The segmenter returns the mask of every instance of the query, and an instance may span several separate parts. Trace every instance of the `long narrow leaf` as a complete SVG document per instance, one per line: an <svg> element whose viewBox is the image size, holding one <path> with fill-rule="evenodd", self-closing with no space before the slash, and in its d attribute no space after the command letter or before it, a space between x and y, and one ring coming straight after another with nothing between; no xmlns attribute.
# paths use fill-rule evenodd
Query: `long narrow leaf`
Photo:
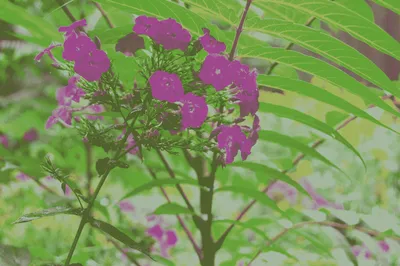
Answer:
<svg viewBox="0 0 400 266"><path fill-rule="evenodd" d="M26 214L22 216L12 224L24 223L39 219L45 217L53 216L61 214L76 215L80 216L82 213L82 209L78 208L74 208L61 206L60 207L56 207L39 211L37 212Z"/></svg>
<svg viewBox="0 0 400 266"><path fill-rule="evenodd" d="M309 126L334 138L343 144L350 149L353 153L359 157L363 164L366 169L366 164L360 153L340 134L334 129L325 123L308 115L303 113L296 110L281 106L263 102L260 105L260 111L262 112L271 113L275 115L296 121Z"/></svg>

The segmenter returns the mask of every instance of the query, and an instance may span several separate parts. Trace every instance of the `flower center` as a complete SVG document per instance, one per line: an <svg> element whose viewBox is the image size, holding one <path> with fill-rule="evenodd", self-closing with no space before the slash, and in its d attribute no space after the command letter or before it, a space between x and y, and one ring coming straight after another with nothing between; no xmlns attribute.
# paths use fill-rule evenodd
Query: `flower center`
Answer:
<svg viewBox="0 0 400 266"><path fill-rule="evenodd" d="M215 73L218 75L222 72L221 71L220 69L216 69Z"/></svg>

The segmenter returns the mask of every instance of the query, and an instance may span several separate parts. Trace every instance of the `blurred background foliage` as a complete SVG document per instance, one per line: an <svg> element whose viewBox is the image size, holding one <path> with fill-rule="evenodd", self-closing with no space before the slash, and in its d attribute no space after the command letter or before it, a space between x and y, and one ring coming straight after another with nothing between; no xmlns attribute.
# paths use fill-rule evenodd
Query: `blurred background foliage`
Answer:
<svg viewBox="0 0 400 266"><path fill-rule="evenodd" d="M74 197L63 192L59 183L46 178L40 167L44 157L49 154L59 167L70 174L72 180L82 187L88 186L88 176L95 176L95 161L107 155L101 148L86 146L75 130L60 127L45 131L44 123L56 106L55 91L67 83L67 78L53 68L48 57L38 64L33 57L51 42L62 36L57 33L57 27L71 24L61 5L65 4L76 18L87 18L90 37L99 36L104 48L115 62L128 88L133 85L132 70L136 65L113 49L119 37L131 32L133 16L109 5L103 5L116 28L111 32L101 13L91 1L83 0L68 1L0 0L0 133L3 137L0 156L12 156L12 160L0 160L0 257L1 265L42 265L46 263L61 263L65 259L79 221L78 217L63 215L45 218L28 223L12 225L23 214L60 205L75 206ZM392 230L400 236L400 196L399 167L400 151L397 147L399 136L366 120L356 119L339 131L360 152L368 167L367 172L353 153L333 140L327 140L317 149L325 156L346 173L349 177L316 160L306 157L288 175L298 182L305 177L320 194L331 202L342 204L347 212L336 215L350 224L360 224L381 232ZM369 235L355 230L342 234L330 227L305 227L283 237L279 242L281 250L266 250L255 265L354 265L358 260L358 265L400 265L400 243L389 239L390 250L384 253ZM135 207L135 212L124 212L119 206L120 197L153 179L138 158L132 156L130 169L115 169L101 194L95 215L135 235L134 229L146 225L146 216L166 201L157 188L128 199ZM132 265L106 237L87 228L73 260L86 265ZM261 91L260 101L286 106L299 110L334 126L348 117L341 110L289 91L282 93ZM219 265L231 266L258 250L262 242L247 227L237 227L225 243L223 251L218 258ZM312 27L323 29L356 48L376 63L398 86L399 62L368 47L346 34L317 21ZM285 170L299 153L295 150L268 142L259 142L249 160ZM309 146L319 138L319 134L298 123L271 115L261 114L261 128L289 134ZM219 185L233 185L256 189L264 187L266 182L262 172L249 171L233 167L218 170ZM259 203L247 216L247 226L255 226L269 236L275 236L286 222L274 217L270 209ZM317 78L298 72L288 67L278 66L274 72L282 76L302 79L319 86L363 109L369 107L358 98ZM235 219L238 211L250 201L251 197L221 193L216 195L214 210L217 219ZM370 14L384 30L399 40L399 16L388 10L370 2ZM182 231L178 230L179 240L170 257L159 265L188 265L196 259L189 243ZM194 172L184 162L181 156L167 155L168 160L182 178L194 178ZM400 131L400 124L392 115L370 107L368 113L395 130ZM167 174L154 153L148 152L145 156L146 163L162 178ZM373 254L372 259L348 254L349 246L366 244ZM303 201L298 199L293 207L318 220L323 212L313 211L305 212ZM260 36L259 42L276 46L286 46L286 42L267 36ZM285 210L292 204L279 192L274 196L279 207ZM269 68L268 62L249 61L263 74ZM191 186L184 186L190 198L197 203L198 191ZM174 187L166 187L174 202L182 202ZM215 235L221 234L228 224L215 223ZM165 215L168 226L177 229L175 217ZM32 140L25 136L32 128L38 135ZM21 171L32 178L17 178ZM246 49L246 39L242 38L241 49ZM28 33L34 27L38 35L32 36ZM319 57L295 46L294 49ZM308 17L295 17L304 23ZM11 254L19 259L7 260ZM273 11L266 16L275 17ZM188 224L194 232L196 226ZM390 104L397 107L395 100ZM92 183L99 181L94 177Z"/></svg>

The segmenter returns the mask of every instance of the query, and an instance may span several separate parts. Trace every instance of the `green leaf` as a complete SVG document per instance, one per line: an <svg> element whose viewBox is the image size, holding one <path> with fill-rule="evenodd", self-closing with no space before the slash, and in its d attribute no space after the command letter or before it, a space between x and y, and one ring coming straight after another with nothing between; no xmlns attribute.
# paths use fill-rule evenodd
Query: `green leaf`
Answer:
<svg viewBox="0 0 400 266"><path fill-rule="evenodd" d="M348 118L348 115L337 111L331 111L327 113L326 112L325 119L326 122L329 126L334 127L339 123Z"/></svg>
<svg viewBox="0 0 400 266"><path fill-rule="evenodd" d="M280 5L277 3L266 3L261 1L257 1L255 4L253 1L253 5L255 5L264 11L263 17L280 19L301 24L305 24L309 19L310 15L304 12L297 10L295 10L291 8L286 6Z"/></svg>
<svg viewBox="0 0 400 266"><path fill-rule="evenodd" d="M365 56L352 47L346 44L326 33L320 30L313 29L309 27L288 22L283 20L271 19L265 19L263 20L255 18L246 22L246 30L259 32L282 38L301 46L326 58L352 71L361 77L390 92L395 95L400 95L400 92L381 69Z"/></svg>
<svg viewBox="0 0 400 266"><path fill-rule="evenodd" d="M192 212L188 209L187 208L175 203L165 203L157 208L154 212L154 214L159 215L169 215L188 214L192 214Z"/></svg>
<svg viewBox="0 0 400 266"><path fill-rule="evenodd" d="M293 67L299 70L318 77L330 83L339 88L343 88L347 90L351 93L360 97L368 104L373 104L399 117L400 117L400 114L386 103L379 97L373 93L364 85L342 71L336 68L328 63L310 56L304 55L298 52L288 50L280 48L271 48L260 46L256 46L252 47L248 47L244 50L245 54L241 54L241 58L255 58L273 61Z"/></svg>
<svg viewBox="0 0 400 266"><path fill-rule="evenodd" d="M227 192L238 193L252 198L264 205L265 205L276 211L283 214L283 211L278 207L274 201L269 198L266 194L257 190L247 188L238 186L225 186L227 187L222 187L215 190L214 193Z"/></svg>
<svg viewBox="0 0 400 266"><path fill-rule="evenodd" d="M289 148L293 148L299 151L308 156L310 156L317 159L326 164L333 167L342 173L346 175L346 173L333 163L314 149L298 141L291 137L272 131L264 130L259 131L259 136L261 140L275 143Z"/></svg>
<svg viewBox="0 0 400 266"><path fill-rule="evenodd" d="M391 10L396 13L400 15L400 2L397 0L372 0L376 3L386 8Z"/></svg>
<svg viewBox="0 0 400 266"><path fill-rule="evenodd" d="M108 171L109 167L110 158L106 157L107 158L99 159L96 162L96 170L99 176L103 175L104 174Z"/></svg>
<svg viewBox="0 0 400 266"><path fill-rule="evenodd" d="M230 25L237 25L240 18L237 13L233 10L231 6L225 3L229 1L201 0L183 0L191 5L190 9L194 11L195 13L208 18L215 20L215 19Z"/></svg>
<svg viewBox="0 0 400 266"><path fill-rule="evenodd" d="M350 149L353 153L359 157L363 164L366 169L366 164L364 160L358 151L341 135L334 129L328 125L308 115L303 113L296 110L281 106L268 103L262 102L259 109L262 112L272 113L272 114L289 119L302 123L311 127L332 137L343 144Z"/></svg>
<svg viewBox="0 0 400 266"><path fill-rule="evenodd" d="M258 84L278 89L295 92L302 95L306 96L325 103L340 109L354 115L368 120L376 124L386 128L397 133L397 132L382 123L373 117L363 110L355 106L344 99L333 94L326 90L304 81L286 78L275 76L259 75L257 79Z"/></svg>
<svg viewBox="0 0 400 266"><path fill-rule="evenodd" d="M31 221L45 217L53 216L61 214L76 215L80 216L82 213L82 209L78 208L67 207L59 206L60 207L56 207L39 211L34 213L26 214L21 217L12 224L14 224L30 222Z"/></svg>
<svg viewBox="0 0 400 266"><path fill-rule="evenodd" d="M242 222L234 220L226 219L222 219L224 220L215 220L214 219L213 224L220 224L218 223L227 224L234 224L245 229L249 229L251 230L265 240L265 241L269 239L267 235L261 230L256 227L256 226L248 224L247 222Z"/></svg>
<svg viewBox="0 0 400 266"><path fill-rule="evenodd" d="M112 225L102 221L94 219L90 219L90 223L93 227L98 229L108 235L119 241L127 246L131 248L139 251L147 256L152 259L153 259L148 252L148 251L144 250L141 245L132 239L127 235Z"/></svg>
<svg viewBox="0 0 400 266"><path fill-rule="evenodd" d="M27 10L23 8L13 4L9 1L4 0L0 0L0 18L5 21L11 24L19 25L27 29L33 36L26 36L31 41L43 46L47 46L53 41L62 42L62 36L53 25L49 23L40 17L30 14ZM22 37L22 35L19 36Z"/></svg>
<svg viewBox="0 0 400 266"><path fill-rule="evenodd" d="M156 179L158 180L154 180L136 188L132 191L128 193L119 200L122 200L134 196L144 191L146 191L156 187L168 186L172 186L180 184L185 184L190 185L199 186L197 180L189 179Z"/></svg>
<svg viewBox="0 0 400 266"><path fill-rule="evenodd" d="M355 38L388 55L400 60L400 44L392 37L372 21L362 15L353 9L353 6L347 6L341 1L309 0L262 0L259 2L270 3L274 3L304 12L340 29L343 31L348 33Z"/></svg>
<svg viewBox="0 0 400 266"><path fill-rule="evenodd" d="M305 189L298 183L290 178L290 177L283 173L278 170L271 168L266 165L252 162L236 162L232 164L231 163L231 167L239 167L251 170L255 172L259 181L261 182L265 182L265 178L266 178L270 180L277 179L286 183L292 186L298 190L300 192L309 197L311 197ZM260 136L261 140L262 138L262 133Z"/></svg>
<svg viewBox="0 0 400 266"><path fill-rule="evenodd" d="M318 253L320 253L332 258L331 250L331 246L328 246L327 243L324 243L322 242L314 235L310 233L303 231L297 230L293 230L294 233L300 235L306 239L311 243L314 248L318 250Z"/></svg>
<svg viewBox="0 0 400 266"><path fill-rule="evenodd" d="M31 255L28 249L26 248L20 248L7 245L0 245L0 265L5 266L26 266L30 265L31 259Z"/></svg>

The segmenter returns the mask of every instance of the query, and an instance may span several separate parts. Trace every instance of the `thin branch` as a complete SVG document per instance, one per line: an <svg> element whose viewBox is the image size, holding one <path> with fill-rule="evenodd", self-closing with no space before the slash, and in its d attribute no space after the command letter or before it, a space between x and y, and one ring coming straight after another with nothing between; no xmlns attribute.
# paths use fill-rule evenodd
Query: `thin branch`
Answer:
<svg viewBox="0 0 400 266"><path fill-rule="evenodd" d="M235 226L235 223L232 223L226 230L217 241L217 247L220 248L225 240L227 236ZM240 212L236 219L236 221L240 221L245 215L252 207L257 201L253 200ZM283 169L282 173L286 173L293 169L305 156L305 154L300 154L293 160L292 167L284 170ZM341 123L335 130L339 130L343 128L357 118L356 116L352 116ZM319 139L313 143L311 147L315 149L319 146L325 142L325 140L323 139ZM270 188L273 184L277 182L277 180L275 180L271 182L261 191L265 194ZM381 99L385 100L389 99L395 102L395 99L390 95L384 95ZM367 107L369 108L368 109L375 107L375 105L371 105Z"/></svg>
<svg viewBox="0 0 400 266"><path fill-rule="evenodd" d="M161 151L157 149L157 152L165 167L171 178L176 179L176 176L174 172L164 156ZM182 188L178 183L176 186L176 187L184 200L187 206L190 211L194 212L194 209L188 198L186 194Z"/></svg>
<svg viewBox="0 0 400 266"><path fill-rule="evenodd" d="M93 163L92 148L90 144L86 142L84 142L84 144L86 152L86 166L87 184L87 188L88 198L90 198L91 194L91 185L93 177L93 173L91 169Z"/></svg>
<svg viewBox="0 0 400 266"><path fill-rule="evenodd" d="M304 227L310 225L319 225L323 226L336 228L348 230L357 230L365 233L373 237L378 237L376 236L382 235L382 233L377 231L358 226L351 226L346 224L328 221L320 221L322 222L314 221L309 221L305 222L299 223L289 228L285 228L274 237L267 242L266 245L267 247L270 246L290 231ZM262 253L262 249L260 249L248 264L248 266ZM388 236L388 237L398 241L400 240L400 237L394 236Z"/></svg>
<svg viewBox="0 0 400 266"><path fill-rule="evenodd" d="M115 27L111 20L110 19L108 15L99 3L93 1L93 3L96 7L99 10L106 21L108 25L110 28L114 28Z"/></svg>
<svg viewBox="0 0 400 266"><path fill-rule="evenodd" d="M192 234L186 225L183 219L178 215L176 215L177 219L181 226L184 231L192 244L193 248L194 248L196 253L199 258L200 260L202 256L201 253L201 249L196 242ZM159 187L162 192L168 203L171 203L171 201L166 191L163 187ZM156 174L152 170L151 168L147 166L147 169L152 177L152 178L156 180L157 178Z"/></svg>
<svg viewBox="0 0 400 266"><path fill-rule="evenodd" d="M270 67L267 73L266 74L266 75L270 75L278 64L280 63L277 62L273 62ZM316 17L312 17L306 22L305 26L309 27L314 21L315 21ZM291 42L285 47L285 50L291 50L295 43Z"/></svg>
<svg viewBox="0 0 400 266"><path fill-rule="evenodd" d="M42 188L50 193L55 194L53 195L58 195L58 193L57 193L46 185L44 184L39 180L35 178L28 175L29 178L31 179Z"/></svg>
<svg viewBox="0 0 400 266"><path fill-rule="evenodd" d="M238 27L236 31L236 33L232 48L229 55L229 60L232 61L234 57L241 33L243 30L244 23L247 15L247 13L253 0L247 0L247 1L242 17Z"/></svg>

